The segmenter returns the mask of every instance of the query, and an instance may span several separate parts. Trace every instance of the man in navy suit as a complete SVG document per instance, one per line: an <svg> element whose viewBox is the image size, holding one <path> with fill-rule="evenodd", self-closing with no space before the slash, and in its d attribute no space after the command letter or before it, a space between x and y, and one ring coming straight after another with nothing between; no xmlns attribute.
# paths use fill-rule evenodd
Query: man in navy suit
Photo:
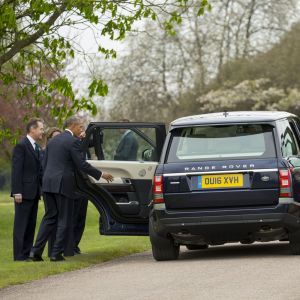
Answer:
<svg viewBox="0 0 300 300"><path fill-rule="evenodd" d="M62 255L64 249L64 244L69 227L72 226L73 215L68 212L73 211L73 203L76 191L75 170L76 169L88 174L98 180L102 177L110 183L113 179L112 175L107 173L103 173L86 162L81 150L81 142L79 138L84 130L84 125L82 120L78 117L74 116L65 121L65 131L51 139L47 145L43 166L44 173L43 178L43 188L45 208L45 214L42 220L36 240L35 244L32 249L30 255L30 259L34 261L42 261L42 254L46 243L50 235L56 230L56 235L50 258L51 261L61 261L65 259Z"/></svg>
<svg viewBox="0 0 300 300"><path fill-rule="evenodd" d="M12 160L11 196L14 197L15 211L13 237L13 253L15 261L22 261L27 260L32 246L34 237L38 207L38 200L40 199L41 191L41 183L42 177L40 157L40 149L38 142L42 140L44 129L43 119L35 118L30 119L26 127L27 134L15 147L13 151Z"/></svg>

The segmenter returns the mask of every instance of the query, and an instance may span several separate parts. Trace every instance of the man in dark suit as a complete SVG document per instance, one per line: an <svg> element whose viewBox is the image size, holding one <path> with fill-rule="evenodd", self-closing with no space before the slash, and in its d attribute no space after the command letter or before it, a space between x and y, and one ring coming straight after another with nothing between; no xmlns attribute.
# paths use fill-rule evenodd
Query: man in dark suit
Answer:
<svg viewBox="0 0 300 300"><path fill-rule="evenodd" d="M68 226L69 230L66 234L66 238L64 246L64 251L63 256L73 256L77 254L81 254L81 250L80 250L79 246L85 227L88 203L88 199L84 196L78 193L77 192L74 199L74 206L69 208L68 212L70 221L72 224ZM54 244L56 236L56 229L50 237L48 241L48 256L51 257L52 252L52 248ZM47 141L49 142L51 138L61 133L60 129L53 127L48 130ZM80 136L81 141L85 136L85 132L84 131Z"/></svg>
<svg viewBox="0 0 300 300"><path fill-rule="evenodd" d="M130 130L120 129L120 132L123 133L123 134L116 150L115 157L114 155L114 160L132 161L136 161L137 158L138 144L137 140L133 131ZM122 122L129 122L129 120L123 118Z"/></svg>
<svg viewBox="0 0 300 300"><path fill-rule="evenodd" d="M26 127L27 135L15 147L13 151L12 160L11 196L14 197L15 207L13 238L13 246L14 260L19 261L27 260L32 246L34 237L38 207L38 200L40 199L41 191L41 180L42 178L40 156L40 148L37 142L42 140L44 129L43 119L35 118L30 119Z"/></svg>
<svg viewBox="0 0 300 300"><path fill-rule="evenodd" d="M63 256L73 256L81 253L81 249L79 248L79 244L83 235L85 227L87 213L88 203L88 199L84 196L77 193L74 199L73 207L69 207L68 213L70 214L68 217L71 223L67 225L69 230L68 230L64 245L64 250ZM51 257L52 255L52 250L56 237L56 229L50 237L48 241L48 256Z"/></svg>
<svg viewBox="0 0 300 300"><path fill-rule="evenodd" d="M85 227L87 213L88 203L88 199L84 196L78 193L74 200L73 222L73 249L72 249L74 254L81 254L81 251L79 247L79 244L83 235L83 234ZM84 132L79 136L82 141L85 137L85 132Z"/></svg>
<svg viewBox="0 0 300 300"><path fill-rule="evenodd" d="M56 229L56 235L50 259L52 261L60 261L64 260L62 253L64 250L64 243L66 238L66 234L69 230L68 226L72 226L72 214L68 213L73 209L73 200L75 196L76 189L76 185L74 173L76 168L88 174L98 180L102 177L110 183L113 179L111 174L101 172L86 162L81 150L81 143L79 137L84 130L84 126L82 120L78 117L74 116L65 121L65 131L51 139L47 145L43 166L44 171L43 180L43 188L45 207L45 214L42 220L36 240L35 244L31 250L30 257L33 261L41 261L44 248L47 241L52 232Z"/></svg>

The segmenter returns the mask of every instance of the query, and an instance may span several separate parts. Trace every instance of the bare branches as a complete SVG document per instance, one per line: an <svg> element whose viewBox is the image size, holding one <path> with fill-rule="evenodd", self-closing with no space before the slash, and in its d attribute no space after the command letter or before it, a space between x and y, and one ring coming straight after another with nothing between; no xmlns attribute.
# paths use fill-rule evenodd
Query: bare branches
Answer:
<svg viewBox="0 0 300 300"><path fill-rule="evenodd" d="M174 27L178 34L174 37L166 37L161 30L155 29L147 24L143 29L130 40L129 53L119 58L119 62L110 67L101 68L101 74L105 74L113 91L107 99L107 106L113 107L110 111L111 117L129 116L133 120L142 115L144 120L157 120L162 117L166 120L171 120L185 113L195 113L201 111L201 105L195 100L215 87L225 84L227 77L223 70L226 66L239 59L246 59L269 49L276 43L283 33L289 30L291 22L286 16L292 16L296 9L291 0L274 1L270 0L211 0L212 11L201 18L197 18L196 10L191 8L182 20L182 27ZM192 7L199 7L200 0L195 0L190 3ZM143 110L147 106L147 115ZM218 86L216 78L220 81ZM239 73L235 76L239 79ZM160 112L158 117L156 111Z"/></svg>

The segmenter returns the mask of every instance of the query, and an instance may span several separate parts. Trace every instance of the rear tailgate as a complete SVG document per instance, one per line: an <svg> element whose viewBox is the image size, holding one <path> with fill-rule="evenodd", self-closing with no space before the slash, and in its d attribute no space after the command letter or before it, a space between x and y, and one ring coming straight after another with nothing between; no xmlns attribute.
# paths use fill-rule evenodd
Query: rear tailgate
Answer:
<svg viewBox="0 0 300 300"><path fill-rule="evenodd" d="M171 132L172 136L163 171L164 179L164 195L166 207L170 209L185 209L199 208L261 206L276 205L279 200L279 186L278 163L274 139L275 131L273 124L254 124L235 124L209 125L194 127L176 128Z"/></svg>
<svg viewBox="0 0 300 300"><path fill-rule="evenodd" d="M186 165L185 169L206 169L206 171L192 172L174 173L174 168L178 169L178 165L176 166L171 164L165 165L164 172L164 197L167 209L187 209L200 208L260 206L277 205L279 197L279 183L277 159L270 159L266 160L252 160L249 164L249 161L238 161L222 163L218 162L209 162Z"/></svg>

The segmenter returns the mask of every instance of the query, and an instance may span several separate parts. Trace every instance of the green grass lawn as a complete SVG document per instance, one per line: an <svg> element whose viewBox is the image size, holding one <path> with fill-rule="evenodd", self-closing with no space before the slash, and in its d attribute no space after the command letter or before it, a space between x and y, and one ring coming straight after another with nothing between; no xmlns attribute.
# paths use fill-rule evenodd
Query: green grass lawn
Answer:
<svg viewBox="0 0 300 300"><path fill-rule="evenodd" d="M51 275L82 268L99 263L130 254L144 251L150 249L149 237L125 237L103 236L99 236L99 216L98 212L91 203L89 203L86 227L83 238L80 245L81 250L84 254L72 257L68 257L66 261L57 263L50 262L47 257L47 248L44 252L44 262L14 262L12 254L12 236L14 212L14 207L13 202L8 194L0 193L0 288L10 285L22 283L37 279L40 279ZM43 201L40 201L38 220L38 226L44 211ZM37 225L36 231L39 229Z"/></svg>

